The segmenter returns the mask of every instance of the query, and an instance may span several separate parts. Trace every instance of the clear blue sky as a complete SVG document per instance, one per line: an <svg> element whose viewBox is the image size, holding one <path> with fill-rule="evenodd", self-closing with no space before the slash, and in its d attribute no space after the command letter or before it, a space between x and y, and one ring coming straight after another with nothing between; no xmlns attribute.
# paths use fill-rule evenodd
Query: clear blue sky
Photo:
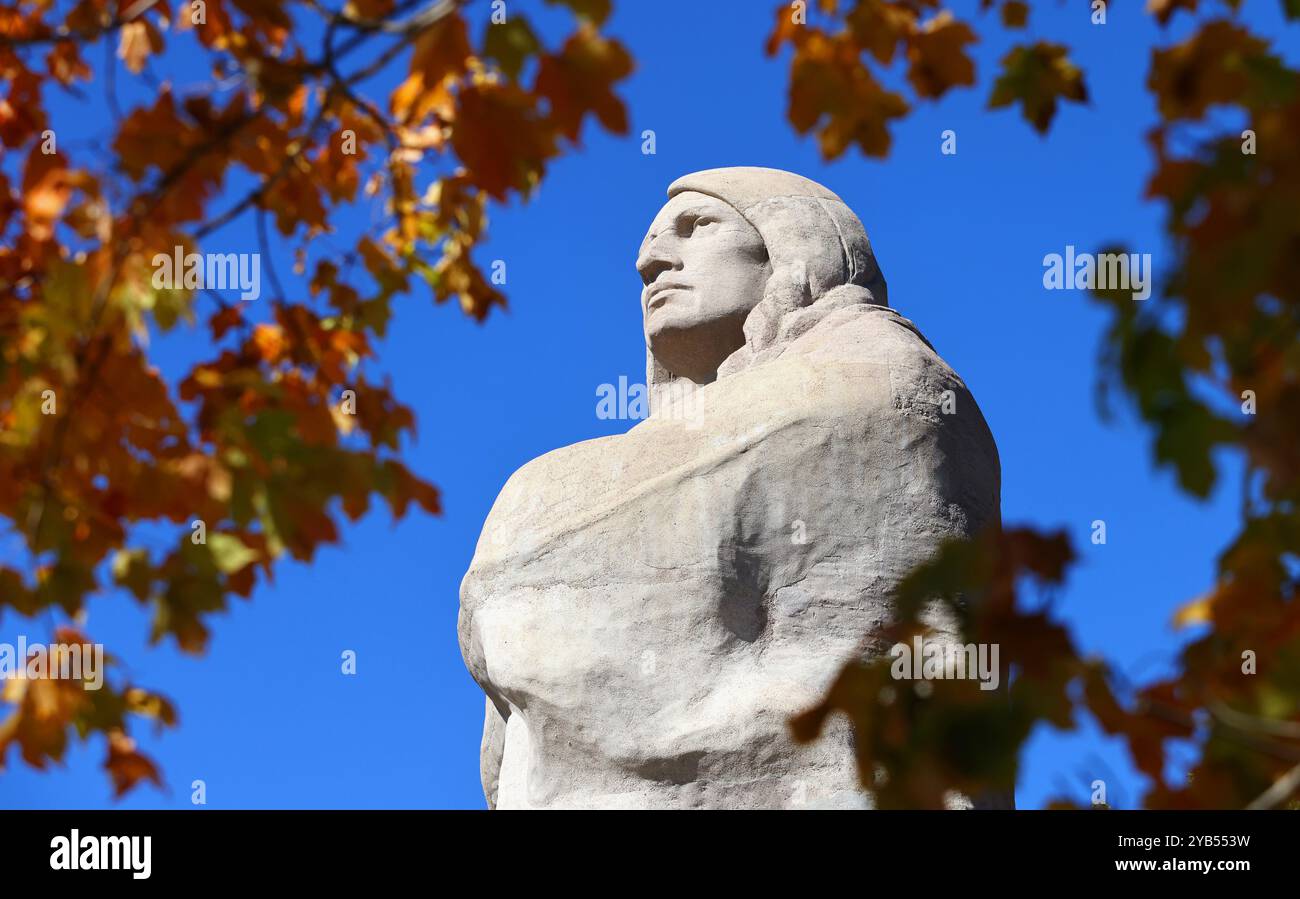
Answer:
<svg viewBox="0 0 1300 899"><path fill-rule="evenodd" d="M775 4L767 1L619 3L609 27L634 53L639 69L623 88L633 133L617 139L588 127L582 148L554 164L533 201L495 209L481 261L506 260L511 309L479 326L420 291L401 299L381 357L400 394L417 412L420 436L405 458L444 492L444 517L413 516L394 527L386 512L373 513L308 566L293 563L218 620L207 656L184 657L169 646L146 647L147 614L121 595L94 599L87 629L128 661L134 680L163 690L179 704L181 725L159 737L140 730L141 744L162 764L169 790L141 787L119 804L112 801L99 739L72 749L62 769L33 773L12 753L0 783L0 807L189 807L190 781L204 779L210 808L483 807L477 768L483 697L464 669L456 639L458 588L489 506L507 477L522 463L550 449L629 427L595 417L597 385L644 379L635 250L670 181L685 172L722 165L760 165L796 170L828 185L861 215L888 281L891 304L913 320L970 385L996 437L1002 459L1004 521L1067 528L1082 552L1082 563L1055 602L1085 648L1105 654L1136 678L1159 674L1181 639L1168 625L1173 609L1209 584L1217 551L1234 529L1237 485L1229 478L1208 503L1189 501L1151 464L1150 440L1126 409L1110 424L1098 418L1094 392L1102 313L1080 293L1043 290L1043 255L1121 240L1165 263L1159 208L1139 201L1152 159L1142 138L1154 115L1144 86L1148 48L1161 37L1138 3L1113 4L1106 26L1090 25L1085 4L1034 4L1028 35L1066 42L1087 72L1092 104L1063 109L1049 138L1041 138L1013 111L986 112L989 78L1009 42L990 14L978 55L981 85L920 108L895 131L894 150L885 162L850 154L830 165L785 122L786 63L761 53ZM1141 789L1122 748L1087 729L1077 737L1038 733L1025 756L1017 803L1031 808L1064 791L1082 800L1093 777L1107 779L1113 805L1134 804ZM55 100L61 137L94 138L111 124L96 85L88 105ZM173 376L204 350L205 328L156 337L160 362ZM255 251L251 222L242 219L210 238L205 251ZM48 638L44 625L7 615L0 623L0 640ZM1267 35L1284 33L1278 3L1252 3L1248 20ZM959 136L957 156L940 155L940 133L949 128ZM536 13L553 37L568 19L550 9ZM358 675L340 674L340 654L350 648L358 654ZM1090 522L1107 521L1108 544L1090 545ZM657 155L641 154L641 130L656 131ZM203 76L178 59L177 84ZM482 28L489 5L477 1L468 14ZM534 14L541 3L512 0L509 9ZM287 252L276 263L282 281L292 280ZM393 79L379 78L368 93L384 97ZM125 103L133 102L128 76L119 73ZM1298 47L1293 25L1286 55L1294 61ZM354 228L371 214L360 208L350 215Z"/></svg>

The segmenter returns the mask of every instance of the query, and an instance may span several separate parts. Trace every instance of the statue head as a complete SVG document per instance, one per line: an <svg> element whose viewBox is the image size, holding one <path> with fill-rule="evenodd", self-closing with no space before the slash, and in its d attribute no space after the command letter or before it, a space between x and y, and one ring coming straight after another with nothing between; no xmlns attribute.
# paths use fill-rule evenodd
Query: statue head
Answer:
<svg viewBox="0 0 1300 899"><path fill-rule="evenodd" d="M790 316L835 294L837 307L846 301L887 304L885 285L861 222L835 194L807 178L781 170L745 167L706 170L678 178L668 189L669 200L650 224L636 263L643 282L642 307L651 387L679 377L701 384L714 381L724 361L746 346L755 352L780 339Z"/></svg>
<svg viewBox="0 0 1300 899"><path fill-rule="evenodd" d="M724 359L744 342L743 323L758 301L771 274L766 245L757 231L735 208L712 196L690 190L674 194L651 223L636 263L643 282L642 309L647 344L662 364L675 374L703 384L713 380Z"/></svg>

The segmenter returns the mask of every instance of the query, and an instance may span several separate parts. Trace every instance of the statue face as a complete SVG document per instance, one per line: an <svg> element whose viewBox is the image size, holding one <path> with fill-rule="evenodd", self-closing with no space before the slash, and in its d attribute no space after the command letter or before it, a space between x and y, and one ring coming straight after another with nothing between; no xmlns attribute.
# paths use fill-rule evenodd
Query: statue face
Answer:
<svg viewBox="0 0 1300 899"><path fill-rule="evenodd" d="M720 363L744 344L743 323L749 312L759 303L771 272L766 246L757 231L731 206L707 195L687 191L672 197L651 223L636 263L643 281L642 304L645 334L652 353L671 373L705 384L714 380Z"/></svg>

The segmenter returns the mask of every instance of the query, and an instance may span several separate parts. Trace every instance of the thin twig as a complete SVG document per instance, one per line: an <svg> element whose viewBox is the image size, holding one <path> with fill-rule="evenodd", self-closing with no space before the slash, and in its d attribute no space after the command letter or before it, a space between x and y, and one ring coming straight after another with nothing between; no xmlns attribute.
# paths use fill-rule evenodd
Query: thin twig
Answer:
<svg viewBox="0 0 1300 899"><path fill-rule="evenodd" d="M260 249L262 253L269 280L275 293L275 300L281 302L285 301L285 293L278 278L272 259L266 225L266 209L261 208L255 217L257 235Z"/></svg>
<svg viewBox="0 0 1300 899"><path fill-rule="evenodd" d="M1274 783L1263 793L1247 806L1247 810L1259 810L1273 808L1294 793L1300 786L1300 765L1296 765Z"/></svg>

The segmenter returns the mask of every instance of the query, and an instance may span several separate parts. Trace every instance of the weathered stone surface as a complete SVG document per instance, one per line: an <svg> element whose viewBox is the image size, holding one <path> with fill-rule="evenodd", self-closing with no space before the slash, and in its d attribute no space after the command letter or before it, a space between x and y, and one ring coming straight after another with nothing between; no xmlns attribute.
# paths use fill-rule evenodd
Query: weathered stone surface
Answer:
<svg viewBox="0 0 1300 899"><path fill-rule="evenodd" d="M870 807L871 797L859 789L845 721L810 747L792 743L786 721L815 702L844 661L856 652L880 653L892 586L948 536L969 534L999 516L999 463L992 438L970 392L912 324L886 305L885 285L859 220L833 193L801 176L767 169L735 168L696 173L675 181L640 250L649 383L655 390L654 414L625 434L581 442L536 458L509 478L489 516L461 590L460 640L466 664L487 695L481 772L488 802L498 808L623 807Z"/></svg>

